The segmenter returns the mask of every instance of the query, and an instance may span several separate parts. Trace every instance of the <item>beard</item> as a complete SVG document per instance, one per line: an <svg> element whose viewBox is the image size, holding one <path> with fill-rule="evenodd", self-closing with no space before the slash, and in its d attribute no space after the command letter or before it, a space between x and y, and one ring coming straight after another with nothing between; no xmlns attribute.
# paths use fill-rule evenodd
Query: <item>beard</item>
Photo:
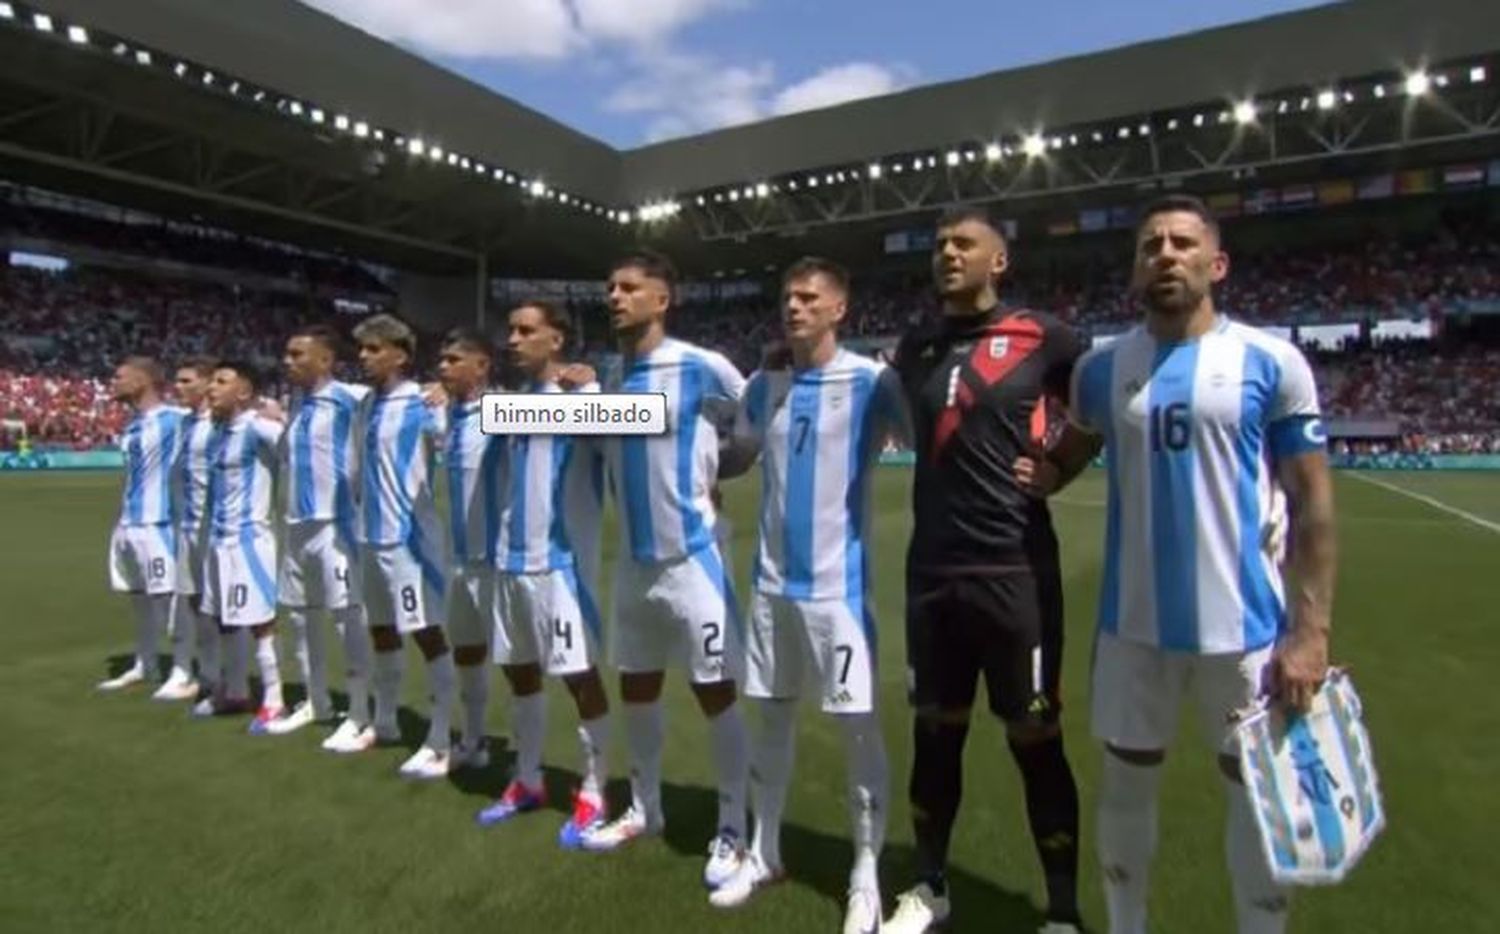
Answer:
<svg viewBox="0 0 1500 934"><path fill-rule="evenodd" d="M1188 315L1200 305L1205 295L1204 291L1194 287L1182 279L1169 278L1154 280L1139 291L1143 300L1151 311L1164 316L1176 317Z"/></svg>

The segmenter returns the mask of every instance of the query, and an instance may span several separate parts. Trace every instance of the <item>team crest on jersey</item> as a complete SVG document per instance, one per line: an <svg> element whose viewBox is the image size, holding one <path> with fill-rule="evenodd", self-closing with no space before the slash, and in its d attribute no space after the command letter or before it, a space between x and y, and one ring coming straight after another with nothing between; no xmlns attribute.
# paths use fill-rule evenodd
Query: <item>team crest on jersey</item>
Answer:
<svg viewBox="0 0 1500 934"><path fill-rule="evenodd" d="M1002 358L1007 354L1010 344L1008 336L997 336L989 338L988 349L988 354L993 359L998 359Z"/></svg>

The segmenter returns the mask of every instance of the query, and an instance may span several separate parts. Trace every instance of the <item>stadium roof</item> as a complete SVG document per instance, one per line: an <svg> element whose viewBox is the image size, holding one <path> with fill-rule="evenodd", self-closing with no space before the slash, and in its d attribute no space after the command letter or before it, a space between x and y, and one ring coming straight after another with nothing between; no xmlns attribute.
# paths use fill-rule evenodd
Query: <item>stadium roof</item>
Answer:
<svg viewBox="0 0 1500 934"><path fill-rule="evenodd" d="M1297 87L1318 88L1341 79L1500 51L1500 4L1478 0L1361 0L909 91L622 152L293 0L21 0L10 7L40 9L117 41L114 54L65 56L60 35L43 41L20 30L0 30L0 168L7 178L168 213L186 213L273 237L339 247L399 265L458 269L485 252L495 273L577 275L634 230L612 223L613 210L724 185L745 185L786 173L961 145L1094 120L1128 120L1165 110ZM176 81L163 61L146 70L129 67L137 47L192 64ZM257 110L223 89L229 77L266 89L273 97ZM354 136L352 120L392 135L381 150ZM695 240L684 223L664 234L681 250ZM286 107L317 114L317 125L286 119Z"/></svg>
<svg viewBox="0 0 1500 934"><path fill-rule="evenodd" d="M1216 100L1233 101L1254 93L1301 86L1319 86L1338 79L1492 52L1500 47L1500 4L1489 0L1360 0L1333 4L1161 40L924 87L641 148L625 154L622 190L633 201L803 169L862 160L919 149L988 140L1031 130L1129 116ZM1013 11L1000 28L1025 28L1024 20Z"/></svg>

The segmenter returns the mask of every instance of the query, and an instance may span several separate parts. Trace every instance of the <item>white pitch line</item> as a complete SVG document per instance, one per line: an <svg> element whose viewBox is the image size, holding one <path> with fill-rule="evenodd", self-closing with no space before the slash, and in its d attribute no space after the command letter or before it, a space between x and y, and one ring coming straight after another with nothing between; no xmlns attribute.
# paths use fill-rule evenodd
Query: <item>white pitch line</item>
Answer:
<svg viewBox="0 0 1500 934"><path fill-rule="evenodd" d="M1495 533L1500 534L1500 524L1449 505L1435 498L1383 481L1358 473L1350 473L1353 478L1412 499L1464 520Z"/></svg>

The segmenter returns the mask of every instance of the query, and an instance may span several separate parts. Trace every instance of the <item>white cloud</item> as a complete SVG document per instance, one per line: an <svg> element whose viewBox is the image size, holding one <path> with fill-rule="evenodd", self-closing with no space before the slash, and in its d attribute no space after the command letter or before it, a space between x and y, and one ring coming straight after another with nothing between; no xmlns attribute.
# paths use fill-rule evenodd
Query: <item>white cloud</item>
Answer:
<svg viewBox="0 0 1500 934"><path fill-rule="evenodd" d="M426 53L467 58L514 58L551 59L566 55L581 46L586 39L564 0L358 0L303 0L309 4L385 40L408 44Z"/></svg>
<svg viewBox="0 0 1500 934"><path fill-rule="evenodd" d="M757 121L769 117L819 108L895 91L908 84L913 74L912 69L857 62L824 68L807 79L777 90L775 67L769 60L746 65L727 65L710 57L661 52L637 57L632 66L638 73L606 98L603 107L610 112L640 115L643 119L643 138L650 142Z"/></svg>
<svg viewBox="0 0 1500 934"><path fill-rule="evenodd" d="M772 116L819 108L894 91L910 84L915 73L906 67L853 62L826 67L801 81L778 88L775 65L768 60L732 62L676 49L672 39L684 26L718 12L747 7L756 0L302 0L384 40L405 44L424 54L447 58L578 62L577 68L615 71L623 77L601 104L606 111L640 118L640 137L649 142L751 122Z"/></svg>
<svg viewBox="0 0 1500 934"><path fill-rule="evenodd" d="M911 76L910 70L902 67L891 68L869 62L855 62L824 68L807 79L787 87L777 93L770 106L771 113L780 115L833 106L851 101L890 93L905 87Z"/></svg>
<svg viewBox="0 0 1500 934"><path fill-rule="evenodd" d="M764 114L763 100L774 82L774 68L768 61L746 66L727 66L705 57L659 51L648 56L640 56L635 64L640 74L622 85L605 99L603 107L610 112L638 115L643 118L643 136L648 142L684 135L710 128L740 124L760 119Z"/></svg>
<svg viewBox="0 0 1500 934"><path fill-rule="evenodd" d="M640 45L665 43L679 28L710 13L742 5L746 0L303 0L309 4L384 39L409 44L427 53L464 58L517 59L555 59L600 42L622 42Z"/></svg>
<svg viewBox="0 0 1500 934"><path fill-rule="evenodd" d="M682 27L713 12L741 6L749 0L566 0L576 14L578 24L584 33L592 38L626 41L639 44L659 44Z"/></svg>

